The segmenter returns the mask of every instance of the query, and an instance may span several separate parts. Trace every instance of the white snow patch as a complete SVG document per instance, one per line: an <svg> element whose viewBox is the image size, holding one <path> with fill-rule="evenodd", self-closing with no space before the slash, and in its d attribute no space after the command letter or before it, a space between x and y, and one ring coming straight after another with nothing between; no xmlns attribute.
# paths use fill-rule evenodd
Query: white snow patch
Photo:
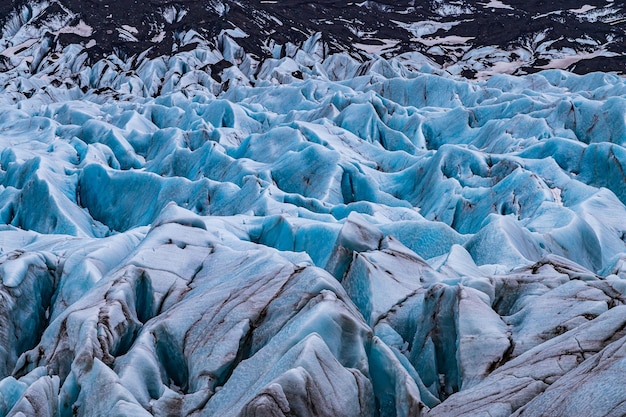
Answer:
<svg viewBox="0 0 626 417"><path fill-rule="evenodd" d="M173 7L166 8L162 13L163 16L167 23L171 24L173 23L176 16L176 8L172 6Z"/></svg>
<svg viewBox="0 0 626 417"><path fill-rule="evenodd" d="M603 50L598 50L593 52L583 52L573 55L557 58L552 59L548 64L542 66L538 66L538 68L545 69L563 69L568 67L582 60L586 59L590 59L601 56L608 57L615 56L619 54Z"/></svg>
<svg viewBox="0 0 626 417"><path fill-rule="evenodd" d="M399 26L413 34L414 36L419 38L436 33L439 30L443 30L448 31L453 27L461 23L460 21L452 22L439 22L430 20L410 23L406 23L393 20L391 22Z"/></svg>
<svg viewBox="0 0 626 417"><path fill-rule="evenodd" d="M221 34L226 34L232 38L245 38L249 36L246 32L241 29L237 27L233 29L226 29L221 32Z"/></svg>
<svg viewBox="0 0 626 417"><path fill-rule="evenodd" d="M476 37L465 37L453 35L448 36L431 38L426 39L422 38L414 38L410 40L415 41L422 43L427 46L444 45L456 45L463 44L475 38Z"/></svg>
<svg viewBox="0 0 626 417"><path fill-rule="evenodd" d="M85 23L83 20L80 20L77 26L67 26L53 33L54 35L63 34L75 34L79 36L86 37L90 37L93 33L93 28Z"/></svg>
<svg viewBox="0 0 626 417"><path fill-rule="evenodd" d="M138 42L138 40L133 34L126 30L122 28L116 28L119 33L119 38L125 41L132 42Z"/></svg>
<svg viewBox="0 0 626 417"><path fill-rule="evenodd" d="M569 9L570 12L578 14L587 12L596 8L597 7L585 4L581 7L577 9Z"/></svg>
<svg viewBox="0 0 626 417"><path fill-rule="evenodd" d="M28 48L34 44L39 41L36 39L29 39L29 40L14 46L6 48L4 51L0 52L0 56L1 55L8 57L12 57L16 54L23 50Z"/></svg>
<svg viewBox="0 0 626 417"><path fill-rule="evenodd" d="M549 16L554 14L555 15L560 15L562 12L562 10L556 10L558 11L554 11L546 13L533 16L532 19L536 20L537 19Z"/></svg>
<svg viewBox="0 0 626 417"><path fill-rule="evenodd" d="M396 46L399 42L398 40L386 39L375 39L383 43L381 45L377 45L357 43L354 44L355 47L364 51L370 54L379 54Z"/></svg>
<svg viewBox="0 0 626 417"><path fill-rule="evenodd" d="M414 7L410 7L406 9L401 11L397 11L398 14L411 14L415 12L415 8Z"/></svg>
<svg viewBox="0 0 626 417"><path fill-rule="evenodd" d="M576 38L575 41L580 44L588 45L593 46L597 46L598 44L598 42L590 38Z"/></svg>
<svg viewBox="0 0 626 417"><path fill-rule="evenodd" d="M183 9L178 9L174 6L169 6L162 11L162 14L167 23L171 24L175 22L180 22L185 15L187 14L187 10Z"/></svg>
<svg viewBox="0 0 626 417"><path fill-rule="evenodd" d="M481 5L485 8L498 9L507 9L514 10L514 8L509 5L505 4L501 1L497 0L492 0L488 3L478 3Z"/></svg>
<svg viewBox="0 0 626 417"><path fill-rule="evenodd" d="M620 18L609 20L608 19L607 23L613 26L614 25L620 24L626 22L626 17L620 17Z"/></svg>
<svg viewBox="0 0 626 417"><path fill-rule="evenodd" d="M122 25L122 28L128 32L133 34L137 34L139 33L136 27L128 25Z"/></svg>
<svg viewBox="0 0 626 417"><path fill-rule="evenodd" d="M229 6L220 1L211 1L210 4L212 8L216 11L219 16L223 16L227 14L229 10Z"/></svg>
<svg viewBox="0 0 626 417"><path fill-rule="evenodd" d="M489 69L476 72L476 78L479 80L483 80L487 79L492 76L498 74L513 74L520 66L524 65L524 62L516 61L500 61L494 63Z"/></svg>
<svg viewBox="0 0 626 417"><path fill-rule="evenodd" d="M442 17L457 16L464 14L472 14L472 8L463 4L453 4L444 2L441 0L436 0L433 4L433 11Z"/></svg>
<svg viewBox="0 0 626 417"><path fill-rule="evenodd" d="M166 33L167 32L162 31L158 34L151 38L151 42L155 43L159 43L164 40Z"/></svg>
<svg viewBox="0 0 626 417"><path fill-rule="evenodd" d="M581 18L590 22L595 22L599 21L605 23L613 25L620 21L623 21L626 17L619 9L611 7L605 7L600 9L594 8L579 14L581 14L580 18Z"/></svg>

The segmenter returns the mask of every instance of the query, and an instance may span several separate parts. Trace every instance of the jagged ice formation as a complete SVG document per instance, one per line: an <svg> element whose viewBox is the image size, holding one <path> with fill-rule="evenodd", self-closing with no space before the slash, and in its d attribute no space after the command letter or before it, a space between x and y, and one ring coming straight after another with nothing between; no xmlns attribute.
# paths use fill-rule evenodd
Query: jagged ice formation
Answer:
<svg viewBox="0 0 626 417"><path fill-rule="evenodd" d="M625 79L601 72L580 76L554 69L522 77L498 75L481 82L451 78L417 52L361 63L343 54L324 56L317 36L301 46L278 47L275 58L259 62L245 53L230 34L221 34L220 49L200 47L168 57L120 59L114 55L88 66L81 46L71 45L56 56L37 60L46 43L15 55L12 68L0 74L0 415L297 416L624 415L626 388L622 382L626 333L626 176Z"/></svg>

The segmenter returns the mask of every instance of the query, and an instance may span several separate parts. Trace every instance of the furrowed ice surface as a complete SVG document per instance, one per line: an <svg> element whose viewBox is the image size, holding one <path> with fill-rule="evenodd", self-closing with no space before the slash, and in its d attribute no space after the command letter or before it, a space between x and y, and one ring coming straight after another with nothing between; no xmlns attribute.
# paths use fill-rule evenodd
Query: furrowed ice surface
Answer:
<svg viewBox="0 0 626 417"><path fill-rule="evenodd" d="M476 83L447 76L416 54L359 63L346 55L319 56L315 37L301 49L290 46L290 56L257 62L224 33L219 50L198 48L169 57L123 61L113 56L88 66L79 46L68 47L55 62L38 62L35 72L27 61L0 75L0 415L372 416L533 415L613 415L622 413L626 392L618 378L624 366L626 280L626 176L626 82L611 74L574 75L557 69L523 77L500 75ZM207 66L227 61L219 77Z"/></svg>

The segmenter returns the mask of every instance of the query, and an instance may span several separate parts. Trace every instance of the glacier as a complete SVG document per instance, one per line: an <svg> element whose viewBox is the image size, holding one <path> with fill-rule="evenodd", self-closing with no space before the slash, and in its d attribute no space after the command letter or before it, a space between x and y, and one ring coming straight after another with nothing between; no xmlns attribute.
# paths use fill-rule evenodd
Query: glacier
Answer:
<svg viewBox="0 0 626 417"><path fill-rule="evenodd" d="M15 416L170 416L447 416L624 415L626 390L623 384L626 304L626 80L609 73L574 74L555 69L524 76L497 74L479 82L454 77L417 52L359 62L346 54L325 55L318 35L299 45L277 46L274 57L261 62L245 52L230 33L221 33L219 50L201 46L168 56L122 58L112 55L90 64L83 46L71 45L51 56L44 42L23 47L0 78L0 415Z"/></svg>

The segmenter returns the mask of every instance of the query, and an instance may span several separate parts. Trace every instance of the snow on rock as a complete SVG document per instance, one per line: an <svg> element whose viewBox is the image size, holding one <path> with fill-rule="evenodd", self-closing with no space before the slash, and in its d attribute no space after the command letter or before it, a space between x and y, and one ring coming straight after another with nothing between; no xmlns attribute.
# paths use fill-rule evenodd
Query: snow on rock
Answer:
<svg viewBox="0 0 626 417"><path fill-rule="evenodd" d="M411 416L572 414L574 410L588 410L584 398L603 397L589 415L607 415L621 406L626 391L617 383L623 364L626 238L624 79L609 75L577 75L553 70L522 77L499 75L483 81L460 80L428 66L419 57L359 62L346 55L318 55L318 37L260 64L225 33L217 50L199 44L170 56L121 58L112 55L90 64L77 44L60 52L57 61L40 61L35 72L17 64L0 76L0 415L222 415ZM185 13L180 10L168 14L173 22ZM200 34L184 33L189 45Z"/></svg>

